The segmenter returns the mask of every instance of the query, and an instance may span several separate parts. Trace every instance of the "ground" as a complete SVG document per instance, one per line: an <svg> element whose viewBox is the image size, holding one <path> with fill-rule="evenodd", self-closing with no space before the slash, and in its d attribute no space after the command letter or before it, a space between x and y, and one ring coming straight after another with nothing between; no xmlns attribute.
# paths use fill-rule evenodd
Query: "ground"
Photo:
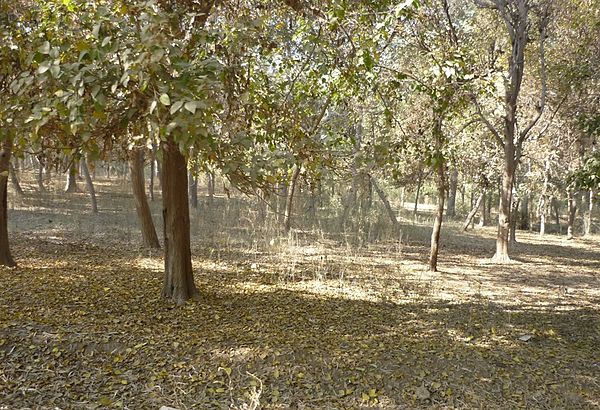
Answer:
<svg viewBox="0 0 600 410"><path fill-rule="evenodd" d="M489 263L494 247L493 228L478 228L466 234L450 223L444 231L439 273L426 272L428 226L405 223L398 238L354 242L340 235L328 235L316 229L279 237L255 222L253 210L225 197L192 213L194 271L201 298L180 308L161 299L162 255L142 248L126 185L98 181L100 215L90 215L85 194L29 194L24 198L13 198L10 213L13 253L20 266L0 269L0 409L43 408L81 409L98 408L157 409L163 405L183 409L361 409L454 409L580 409L600 407L600 241L598 237L566 241L560 236L520 232L508 266ZM158 216L161 205L151 204Z"/></svg>

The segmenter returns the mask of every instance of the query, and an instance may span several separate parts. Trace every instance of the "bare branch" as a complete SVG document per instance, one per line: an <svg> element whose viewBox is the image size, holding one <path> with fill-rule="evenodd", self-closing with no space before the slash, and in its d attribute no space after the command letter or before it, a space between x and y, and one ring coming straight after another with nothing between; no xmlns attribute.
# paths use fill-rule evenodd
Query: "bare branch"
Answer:
<svg viewBox="0 0 600 410"><path fill-rule="evenodd" d="M482 111L481 107L477 100L473 96L473 101L475 105L477 112L477 113L481 120L483 122L494 137L497 143L503 148L505 143L499 132L491 123L485 116Z"/></svg>

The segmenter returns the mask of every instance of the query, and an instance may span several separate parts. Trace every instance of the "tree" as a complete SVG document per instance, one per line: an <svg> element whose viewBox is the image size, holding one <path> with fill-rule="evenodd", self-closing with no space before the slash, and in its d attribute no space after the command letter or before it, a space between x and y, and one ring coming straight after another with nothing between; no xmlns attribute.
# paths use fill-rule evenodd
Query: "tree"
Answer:
<svg viewBox="0 0 600 410"><path fill-rule="evenodd" d="M477 5L492 10L504 21L510 51L505 62L506 66L502 77L504 94L502 124L501 130L488 118L479 102L475 99L477 110L482 120L493 136L498 145L502 148L504 156L504 167L502 177L496 250L492 260L503 263L509 261L509 239L511 206L515 172L521 158L524 143L539 120L545 108L547 91L546 78L545 44L547 37L547 28L550 16L550 3L543 2L538 5L529 0L476 0ZM520 124L525 110L522 105L521 95L526 63L526 48L533 38L531 31L533 26L532 15L535 11L538 15L537 27L539 32L538 51L540 73L539 100L536 107L536 113L524 124Z"/></svg>

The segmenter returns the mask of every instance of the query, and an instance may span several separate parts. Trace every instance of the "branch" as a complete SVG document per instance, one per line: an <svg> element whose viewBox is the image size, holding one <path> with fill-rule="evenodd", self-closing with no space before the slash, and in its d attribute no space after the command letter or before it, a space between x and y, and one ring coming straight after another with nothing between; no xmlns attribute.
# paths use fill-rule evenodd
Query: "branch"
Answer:
<svg viewBox="0 0 600 410"><path fill-rule="evenodd" d="M517 145L521 145L526 138L531 130L537 123L541 117L545 107L547 91L547 70L545 58L545 46L546 32L548 21L548 16L547 11L542 18L540 33L540 44L539 48L540 60L540 72L541 82L540 99L537 113L528 126L521 132L517 141Z"/></svg>
<svg viewBox="0 0 600 410"><path fill-rule="evenodd" d="M505 143L497 129L493 126L487 118L486 118L481 109L481 107L475 97L473 97L473 101L475 105L477 112L477 113L482 121L493 135L497 143L503 148Z"/></svg>

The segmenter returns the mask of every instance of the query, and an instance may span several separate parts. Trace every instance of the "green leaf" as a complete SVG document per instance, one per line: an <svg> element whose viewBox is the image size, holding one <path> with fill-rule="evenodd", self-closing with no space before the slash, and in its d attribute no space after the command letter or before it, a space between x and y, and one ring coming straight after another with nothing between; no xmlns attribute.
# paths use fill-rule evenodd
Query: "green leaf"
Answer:
<svg viewBox="0 0 600 410"><path fill-rule="evenodd" d="M186 102L184 108L188 111L193 114L195 114L197 107L197 103L194 101L188 101L190 102Z"/></svg>
<svg viewBox="0 0 600 410"><path fill-rule="evenodd" d="M165 93L160 96L159 100L163 105L168 106L171 104L170 98L168 94Z"/></svg>
<svg viewBox="0 0 600 410"><path fill-rule="evenodd" d="M50 71L53 77L56 78L57 78L60 73L60 66L56 65L53 65L50 69Z"/></svg>
<svg viewBox="0 0 600 410"><path fill-rule="evenodd" d="M51 62L49 61L45 61L41 63L37 71L39 73L37 74L42 74L49 70L51 66Z"/></svg>
<svg viewBox="0 0 600 410"><path fill-rule="evenodd" d="M163 57L165 53L165 50L160 48L155 50L154 51L151 56L150 61L153 63L155 63L161 60Z"/></svg>
<svg viewBox="0 0 600 410"><path fill-rule="evenodd" d="M171 107L170 112L170 114L174 114L175 113L183 106L184 102L180 100L180 101L175 102ZM164 104L167 105L169 104ZM161 101L162 103L162 100Z"/></svg>
<svg viewBox="0 0 600 410"><path fill-rule="evenodd" d="M38 52L39 52L42 54L49 54L50 52L50 43L47 41L46 41L38 48Z"/></svg>

